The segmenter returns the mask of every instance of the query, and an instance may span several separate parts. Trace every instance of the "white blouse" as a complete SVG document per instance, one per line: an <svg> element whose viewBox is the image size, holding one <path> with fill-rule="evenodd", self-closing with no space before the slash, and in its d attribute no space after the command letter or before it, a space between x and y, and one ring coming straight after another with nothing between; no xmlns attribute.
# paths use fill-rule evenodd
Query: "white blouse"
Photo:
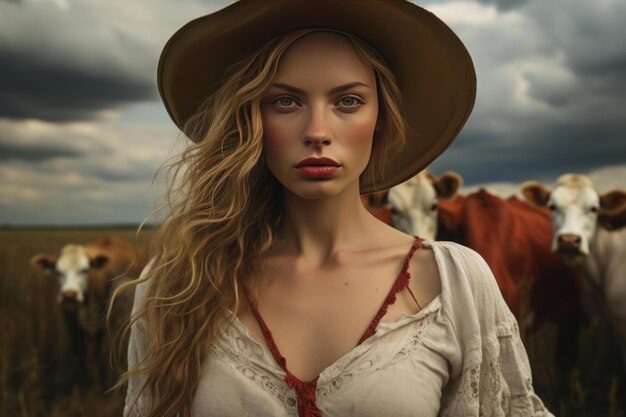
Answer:
<svg viewBox="0 0 626 417"><path fill-rule="evenodd" d="M533 391L531 373L527 355L520 338L517 322L505 303L491 271L481 256L471 249L452 242L423 241L422 247L432 248L440 274L442 293L415 315L404 315L394 323L378 323L375 334L323 370L318 379L316 392L317 404L324 417L345 416L424 416L552 416ZM258 416L277 417L298 416L295 390L289 388L284 380L285 374L263 341L252 339L246 327L235 317L225 326L221 336L212 344L210 354L202 370L201 380L194 399L192 413L193 417L226 416ZM146 417L150 400L146 391L140 395L135 406L131 407L145 378L135 377L129 380L124 416ZM129 370L138 365L142 357L142 333L139 327L133 325L128 351ZM145 291L145 282L137 287L133 312L137 309Z"/></svg>

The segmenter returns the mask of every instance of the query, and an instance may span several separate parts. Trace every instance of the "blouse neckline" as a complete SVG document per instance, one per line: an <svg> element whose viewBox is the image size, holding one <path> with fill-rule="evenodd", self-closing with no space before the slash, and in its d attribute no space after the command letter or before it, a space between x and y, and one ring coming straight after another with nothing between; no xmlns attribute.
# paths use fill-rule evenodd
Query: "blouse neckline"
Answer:
<svg viewBox="0 0 626 417"><path fill-rule="evenodd" d="M333 379L346 363L362 354L372 346L379 338L392 331L400 328L410 323L422 320L431 314L437 312L441 309L447 288L447 277L443 276L443 270L439 266L440 262L436 248L433 244L435 242L428 240L421 240L420 247L428 246L433 250L441 281L441 293L438 295L419 311L411 315L403 314L396 321L390 322L380 321L378 324L372 337L368 338L340 357L334 362L322 370L318 377L318 386L321 386ZM227 309L232 319L232 323L242 337L254 345L262 353L264 365L270 367L277 376L285 377L286 373L275 359L272 353L266 343L265 339L261 342L253 338L248 329L230 309Z"/></svg>

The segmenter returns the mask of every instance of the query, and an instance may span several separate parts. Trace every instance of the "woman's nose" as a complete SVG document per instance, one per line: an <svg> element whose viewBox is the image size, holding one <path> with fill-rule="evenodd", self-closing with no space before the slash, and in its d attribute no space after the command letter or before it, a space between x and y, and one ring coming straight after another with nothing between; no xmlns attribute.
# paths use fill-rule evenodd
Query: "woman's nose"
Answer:
<svg viewBox="0 0 626 417"><path fill-rule="evenodd" d="M308 124L304 135L305 145L317 147L324 145L328 145L332 143L332 132L329 124L327 115L325 113L324 109L320 108L313 108L310 113Z"/></svg>

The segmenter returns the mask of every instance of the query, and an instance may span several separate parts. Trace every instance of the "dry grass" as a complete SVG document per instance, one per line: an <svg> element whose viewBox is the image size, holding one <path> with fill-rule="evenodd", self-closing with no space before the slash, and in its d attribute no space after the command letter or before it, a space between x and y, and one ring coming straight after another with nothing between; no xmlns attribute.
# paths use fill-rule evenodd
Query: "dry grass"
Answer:
<svg viewBox="0 0 626 417"><path fill-rule="evenodd" d="M70 242L82 243L94 240L106 235L115 235L139 245L145 244L150 236L150 231L145 232L137 239L132 229L0 230L0 417L41 417L45 416L98 417L121 416L124 398L123 391L104 396L102 389L86 386L76 386L72 372L76 365L68 345L68 338L55 299L57 288L55 281L45 277L30 267L28 261L33 254L41 252L55 253L63 244ZM526 336L526 343L535 380L535 388L545 402L556 415L580 417L600 416L625 417L626 379L619 354L610 340L610 332L607 326L599 320L593 320L581 329L578 345L579 353L576 368L567 374L557 368L555 355L556 333L555 325L547 325L540 332ZM108 363L108 349L104 349L100 359ZM111 369L109 377L109 387L113 384L116 374Z"/></svg>

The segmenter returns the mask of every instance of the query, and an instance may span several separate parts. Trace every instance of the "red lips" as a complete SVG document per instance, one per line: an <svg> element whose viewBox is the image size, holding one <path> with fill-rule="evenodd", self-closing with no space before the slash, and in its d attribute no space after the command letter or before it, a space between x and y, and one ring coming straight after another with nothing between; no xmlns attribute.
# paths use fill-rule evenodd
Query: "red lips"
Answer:
<svg viewBox="0 0 626 417"><path fill-rule="evenodd" d="M329 158L324 157L318 158L309 157L301 161L293 167L304 177L314 179L328 178L334 176L341 164Z"/></svg>
<svg viewBox="0 0 626 417"><path fill-rule="evenodd" d="M337 162L327 157L315 158L311 157L303 160L296 164L294 168L299 168L305 166L330 166L337 167L342 166Z"/></svg>

